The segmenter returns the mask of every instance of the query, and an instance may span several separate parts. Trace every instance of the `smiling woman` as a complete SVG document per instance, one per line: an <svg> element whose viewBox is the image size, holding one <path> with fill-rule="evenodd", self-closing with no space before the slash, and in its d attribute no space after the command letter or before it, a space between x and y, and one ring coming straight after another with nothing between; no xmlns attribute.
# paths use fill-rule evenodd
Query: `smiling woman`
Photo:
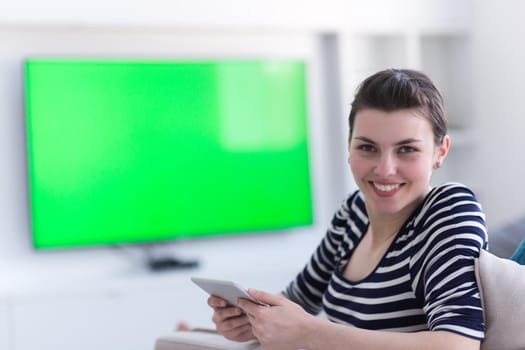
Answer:
<svg viewBox="0 0 525 350"><path fill-rule="evenodd" d="M349 164L359 190L349 196L335 214L325 236L304 268L288 286L282 296L249 289L252 297L271 307L262 307L241 299L236 307L230 307L220 298L210 297L208 303L214 310L213 320L219 332L229 339L243 341L257 338L265 349L408 349L479 349L484 333L483 313L474 268L474 261L487 246L486 226L483 213L474 193L467 187L458 183L448 183L432 188L430 182L432 174L446 158L450 145L442 97L430 78L418 71L389 69L375 74L365 80L357 91L350 115ZM322 310L329 320L315 317Z"/></svg>
<svg viewBox="0 0 525 350"><path fill-rule="evenodd" d="M442 162L448 152L449 144L449 136L444 136L442 144L435 145L431 125L420 111L414 108L390 112L374 109L366 109L359 112L359 116L354 123L349 148L349 161L354 179L367 198L369 211L407 215L412 212L428 192L429 182L434 165Z"/></svg>

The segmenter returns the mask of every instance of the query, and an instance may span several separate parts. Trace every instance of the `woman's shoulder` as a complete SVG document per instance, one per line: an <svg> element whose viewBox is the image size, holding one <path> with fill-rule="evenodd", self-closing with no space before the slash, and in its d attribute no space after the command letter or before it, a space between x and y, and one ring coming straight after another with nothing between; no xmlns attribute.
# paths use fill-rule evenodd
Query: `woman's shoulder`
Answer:
<svg viewBox="0 0 525 350"><path fill-rule="evenodd" d="M340 210L346 213L346 215L355 215L362 216L362 220L367 217L364 197L361 191L359 189L354 191L347 195L347 196L343 201Z"/></svg>
<svg viewBox="0 0 525 350"><path fill-rule="evenodd" d="M484 242L486 239L486 229L485 216L473 190L460 183L450 182L434 187L429 193L420 211L416 217L414 222L415 226L419 228L421 232L425 232L435 237L439 236L443 238L465 233L473 233L477 236L481 237Z"/></svg>
<svg viewBox="0 0 525 350"><path fill-rule="evenodd" d="M356 190L345 197L335 214L331 225L337 226L341 226L356 225L360 228L368 224L368 217L365 204L363 195L360 190Z"/></svg>
<svg viewBox="0 0 525 350"><path fill-rule="evenodd" d="M433 192L437 194L443 195L444 194L453 194L453 193L457 194L461 194L470 195L475 197L475 193L474 193L473 189L472 189L466 185L459 182L446 182L432 188L431 193Z"/></svg>
<svg viewBox="0 0 525 350"><path fill-rule="evenodd" d="M428 195L426 197L423 206L423 211L431 211L446 207L450 209L462 209L457 205L461 203L474 205L481 210L481 207L474 191L464 184L456 182L447 182L432 188Z"/></svg>

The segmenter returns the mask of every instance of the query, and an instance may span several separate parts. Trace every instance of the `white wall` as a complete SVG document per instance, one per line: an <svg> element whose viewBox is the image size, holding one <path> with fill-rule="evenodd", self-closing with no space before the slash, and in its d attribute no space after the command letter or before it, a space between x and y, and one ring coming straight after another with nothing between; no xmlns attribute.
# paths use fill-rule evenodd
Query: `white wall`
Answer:
<svg viewBox="0 0 525 350"><path fill-rule="evenodd" d="M473 29L474 65L475 125L477 132L477 173L482 184L480 196L488 217L491 227L495 229L525 214L525 189L522 185L525 174L525 157L523 153L525 149L525 42L522 37L525 32L525 23L522 18L525 11L525 2L518 0L474 1L474 22ZM522 236L525 238L525 227Z"/></svg>
<svg viewBox="0 0 525 350"><path fill-rule="evenodd" d="M18 0L3 4L0 14L0 22L7 24L37 24L97 26L143 26L212 29L223 28L235 29L258 28L291 28L321 30L362 29L377 31L387 29L425 26L429 28L446 26L450 28L462 27L471 5L471 0L327 0L323 1L279 0L256 0L252 1L234 0L213 1L209 0L131 0L103 0L81 1L51 0L40 2L36 0Z"/></svg>

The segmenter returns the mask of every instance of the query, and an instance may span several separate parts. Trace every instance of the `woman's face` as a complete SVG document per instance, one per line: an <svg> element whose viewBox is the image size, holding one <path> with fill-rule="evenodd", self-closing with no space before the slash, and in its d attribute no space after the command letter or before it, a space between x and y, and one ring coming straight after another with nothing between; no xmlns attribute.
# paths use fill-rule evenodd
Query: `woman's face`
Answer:
<svg viewBox="0 0 525 350"><path fill-rule="evenodd" d="M349 147L349 162L354 179L364 195L367 205L367 210L373 211L377 214L389 214L404 213L408 215L420 204L429 190L431 174L437 163L441 163L446 155L449 147L449 139L446 135L442 146L436 146L431 124L421 113L419 109L405 109L392 112L387 112L375 109L365 109L357 112Z"/></svg>

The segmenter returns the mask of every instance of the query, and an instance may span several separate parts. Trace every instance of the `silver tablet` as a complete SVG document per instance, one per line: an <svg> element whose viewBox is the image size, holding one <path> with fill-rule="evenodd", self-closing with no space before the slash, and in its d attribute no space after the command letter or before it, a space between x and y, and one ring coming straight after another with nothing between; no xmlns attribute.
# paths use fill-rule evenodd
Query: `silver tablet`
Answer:
<svg viewBox="0 0 525 350"><path fill-rule="evenodd" d="M195 277L191 277L192 281L208 293L208 294L220 297L228 301L230 305L237 305L237 299L240 298L247 299L257 304L266 306L261 302L254 299L248 294L246 289L234 282L226 280L222 280L205 278Z"/></svg>

